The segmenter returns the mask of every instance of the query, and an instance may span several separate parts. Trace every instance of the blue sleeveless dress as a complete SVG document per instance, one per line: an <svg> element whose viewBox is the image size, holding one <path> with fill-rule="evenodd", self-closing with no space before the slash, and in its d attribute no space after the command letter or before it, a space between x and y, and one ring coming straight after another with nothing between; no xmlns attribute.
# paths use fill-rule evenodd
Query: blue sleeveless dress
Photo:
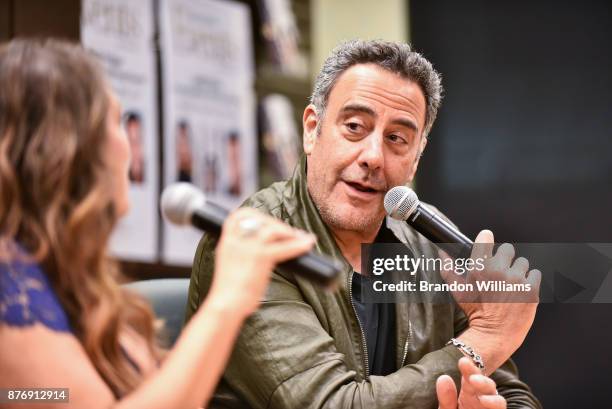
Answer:
<svg viewBox="0 0 612 409"><path fill-rule="evenodd" d="M18 256L9 261L0 261L0 324L15 327L25 327L39 323L52 330L59 332L72 332L68 318L51 285L39 265L33 262L24 260Z"/></svg>
<svg viewBox="0 0 612 409"><path fill-rule="evenodd" d="M16 257L7 262L0 260L0 332L2 325L13 327L28 327L38 323L54 331L62 333L73 333L68 317L46 275L38 264ZM139 372L140 368L121 345L121 350L131 365ZM121 399L121 394L110 384L109 386L116 399Z"/></svg>

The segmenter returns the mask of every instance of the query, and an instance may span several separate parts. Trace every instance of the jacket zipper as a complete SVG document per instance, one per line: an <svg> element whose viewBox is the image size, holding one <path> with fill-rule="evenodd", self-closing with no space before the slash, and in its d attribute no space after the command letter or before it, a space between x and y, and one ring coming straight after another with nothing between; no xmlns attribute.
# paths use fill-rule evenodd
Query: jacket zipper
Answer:
<svg viewBox="0 0 612 409"><path fill-rule="evenodd" d="M408 349L410 342L412 338L412 327L410 319L408 322L409 327L406 341L404 347L402 359L400 366L400 368L404 366L408 351Z"/></svg>
<svg viewBox="0 0 612 409"><path fill-rule="evenodd" d="M400 368L404 366L408 351L408 347L409 347L411 340L412 342L413 333L411 321L412 320L408 319L408 332L406 340L404 344L404 348ZM416 276L411 276L410 279L411 282L416 282Z"/></svg>
<svg viewBox="0 0 612 409"><path fill-rule="evenodd" d="M349 296L352 308L358 323L361 332L361 336L365 369L365 379L369 378L369 365L367 349L365 333L355 307L353 299L352 288L352 283L354 271L351 271L351 275L349 277L348 289L349 291Z"/></svg>

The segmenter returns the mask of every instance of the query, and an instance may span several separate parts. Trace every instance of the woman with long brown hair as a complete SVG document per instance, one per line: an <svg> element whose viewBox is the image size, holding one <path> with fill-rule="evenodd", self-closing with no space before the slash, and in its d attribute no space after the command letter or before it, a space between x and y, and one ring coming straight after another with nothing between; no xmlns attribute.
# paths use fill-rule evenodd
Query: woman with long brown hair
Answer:
<svg viewBox="0 0 612 409"><path fill-rule="evenodd" d="M235 211L225 224L217 252L214 283L208 296L171 351L162 351L157 345L153 314L146 302L118 286L119 273L116 265L107 255L108 239L117 221L128 209L129 144L121 125L121 111L118 102L95 61L78 46L55 41L14 40L0 48L0 388L69 388L70 404L76 407L184 408L202 406L211 395L230 353L233 342L243 321L256 309L275 264L305 252L313 246L313 238L251 209ZM245 219L261 226L256 234L244 234L240 227Z"/></svg>

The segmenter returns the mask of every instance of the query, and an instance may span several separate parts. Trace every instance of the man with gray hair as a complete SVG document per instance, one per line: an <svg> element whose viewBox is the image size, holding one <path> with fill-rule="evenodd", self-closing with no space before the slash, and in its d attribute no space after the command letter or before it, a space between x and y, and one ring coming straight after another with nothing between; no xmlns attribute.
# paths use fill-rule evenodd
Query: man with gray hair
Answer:
<svg viewBox="0 0 612 409"><path fill-rule="evenodd" d="M466 303L367 303L360 298L361 288L370 278L361 274L361 243L403 243L416 254L434 257L438 254L435 246L405 223L388 218L382 204L387 189L412 182L441 101L441 79L429 62L405 43L354 40L339 45L327 59L316 80L310 104L303 113L303 156L291 180L276 183L250 197L243 205L256 208L317 236L317 251L341 261L343 269L336 292L327 291L298 276L275 271L261 308L247 320L211 406L230 408L418 408L465 409L541 408L539 403L519 377L510 357L523 341L533 321L537 304L517 303L470 304ZM492 256L493 233L485 230L476 237L482 257L488 258L485 272L539 286L539 275L522 257L515 260L512 246L504 245ZM195 311L211 287L216 239L205 235L196 251L190 287L188 317ZM266 235L265 225L258 234Z"/></svg>

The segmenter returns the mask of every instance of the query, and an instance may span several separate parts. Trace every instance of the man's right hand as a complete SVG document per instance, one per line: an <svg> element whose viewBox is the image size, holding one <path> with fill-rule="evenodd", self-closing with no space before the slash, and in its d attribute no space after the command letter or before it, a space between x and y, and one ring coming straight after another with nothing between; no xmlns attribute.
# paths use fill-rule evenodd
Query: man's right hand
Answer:
<svg viewBox="0 0 612 409"><path fill-rule="evenodd" d="M473 294L453 293L455 299L468 318L468 329L458 337L482 356L485 361L487 373L491 373L507 360L523 342L533 322L537 307L541 277L540 271L536 269L529 271L529 263L523 256L514 260L515 254L514 247L507 243L501 245L493 257L494 236L490 230L482 230L476 238L471 257L475 260L480 258L484 260L484 270L467 272L465 276L457 276L454 272L446 270L441 273L447 282L458 281L465 283L473 283L475 289L477 280L498 281L510 284L530 284L531 288L530 292L498 292L481 293L478 298L474 298Z"/></svg>

